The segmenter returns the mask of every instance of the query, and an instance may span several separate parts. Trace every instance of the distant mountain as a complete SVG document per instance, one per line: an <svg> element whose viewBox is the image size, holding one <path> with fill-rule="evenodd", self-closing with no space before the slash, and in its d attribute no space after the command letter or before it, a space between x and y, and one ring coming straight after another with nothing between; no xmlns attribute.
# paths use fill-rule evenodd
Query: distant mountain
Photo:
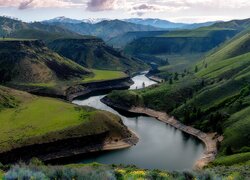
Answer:
<svg viewBox="0 0 250 180"><path fill-rule="evenodd" d="M0 36L5 36L15 31L22 29L28 29L29 27L29 25L28 24L15 19L13 19L6 17L0 17Z"/></svg>
<svg viewBox="0 0 250 180"><path fill-rule="evenodd" d="M6 17L0 17L0 36L15 38L37 39L42 40L48 40L60 38L65 37L77 38L81 38L82 36L67 29L58 26L40 23L41 22L28 23L22 22L22 21Z"/></svg>
<svg viewBox="0 0 250 180"><path fill-rule="evenodd" d="M104 21L108 21L111 19L103 18L87 18L89 19L84 19L80 21L87 23L94 24Z"/></svg>
<svg viewBox="0 0 250 180"><path fill-rule="evenodd" d="M48 20L43 21L43 23L55 23L59 22L64 23L68 23L77 24L82 22L84 21L74 19L68 18L64 16L60 16L62 17L59 17Z"/></svg>
<svg viewBox="0 0 250 180"><path fill-rule="evenodd" d="M136 18L133 18L129 19L124 19L124 21L136 24L145 25L153 26L155 27L167 29L193 29L206 26L209 26L215 23L216 22L212 22L196 23L189 24L185 23L177 23L165 20L159 19L154 19L150 18L146 19Z"/></svg>
<svg viewBox="0 0 250 180"><path fill-rule="evenodd" d="M176 23L165 20L159 19L147 19L135 18L119 20L113 20L101 18L99 19L95 19L91 18L89 19L77 20L64 17L59 17L53 19L41 22L44 24L55 25L83 35L90 35L97 36L107 41L118 36L121 36L129 32L135 32L156 31L165 30L188 29L193 29L201 27L210 26L216 22L195 23L191 24L180 23Z"/></svg>
<svg viewBox="0 0 250 180"><path fill-rule="evenodd" d="M58 17L48 20L42 21L42 23L69 23L74 24L85 23L94 24L107 20L107 21L111 19L103 18L93 18L83 19L81 20L68 18L64 16L60 16L62 17Z"/></svg>
<svg viewBox="0 0 250 180"><path fill-rule="evenodd" d="M41 23L58 26L83 35L91 35L96 36L102 38L107 41L108 40L112 38L123 34L128 32L143 31L154 31L161 30L161 28L157 28L152 26L136 24L119 20L105 20L95 24L82 22L77 24L64 22L43 22Z"/></svg>
<svg viewBox="0 0 250 180"><path fill-rule="evenodd" d="M212 27L221 28L225 28L236 29L241 31L246 29L249 28L250 28L250 18L246 19L240 20L233 20L225 22L218 22L213 25L212 26Z"/></svg>

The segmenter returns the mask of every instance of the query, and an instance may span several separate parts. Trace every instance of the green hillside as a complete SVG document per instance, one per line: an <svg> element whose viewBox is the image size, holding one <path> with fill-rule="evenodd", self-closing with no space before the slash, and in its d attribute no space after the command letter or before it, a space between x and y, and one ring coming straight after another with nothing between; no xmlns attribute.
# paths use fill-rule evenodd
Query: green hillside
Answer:
<svg viewBox="0 0 250 180"><path fill-rule="evenodd" d="M21 40L14 41L10 41L0 41L0 75L0 82L5 83L11 83L15 84L22 83L49 83L59 81L63 81L73 79L80 78L91 73L88 69L86 69L70 60L62 57L48 49L41 41L19 41Z"/></svg>
<svg viewBox="0 0 250 180"><path fill-rule="evenodd" d="M128 44L137 39L145 37L151 37L158 36L164 34L165 34L169 31L137 31L135 32L128 32L118 36L114 37L107 41L107 44L111 45L116 48L123 48Z"/></svg>
<svg viewBox="0 0 250 180"><path fill-rule="evenodd" d="M85 67L90 68L106 70L111 70L131 72L135 72L142 71L148 67L142 61L124 56L122 53L117 51L111 47L107 46L101 39L90 37L92 38L76 39L63 39L52 41L54 42L49 43L49 47L63 56L73 60L79 64Z"/></svg>
<svg viewBox="0 0 250 180"><path fill-rule="evenodd" d="M56 39L67 38L83 38L83 36L81 35L76 34L69 32L71 33L55 32L49 32L44 30L34 29L24 29L13 32L9 36L9 37L14 38L19 38L34 39L38 39L43 40L47 43L52 41Z"/></svg>
<svg viewBox="0 0 250 180"><path fill-rule="evenodd" d="M237 30L225 29L203 28L195 30L177 31L168 32L165 34L158 36L147 37L138 39L132 42L125 47L125 52L132 54L180 54L197 53L206 52L214 48L225 41L233 36L239 32Z"/></svg>
<svg viewBox="0 0 250 180"><path fill-rule="evenodd" d="M29 145L48 143L69 139L87 136L93 136L92 139L96 135L108 132L108 138L115 138L119 139L129 137L130 133L122 123L119 117L108 112L98 110L87 107L80 107L60 100L49 98L35 96L25 92L15 90L1 86L0 87L0 121L1 125L0 130L0 154L7 151ZM71 146L68 143L68 148ZM28 155L29 151L25 153Z"/></svg>
<svg viewBox="0 0 250 180"><path fill-rule="evenodd" d="M124 92L115 91L108 96L114 103L119 103L123 102L123 106L145 106L154 109L166 112L176 117L185 124L193 125L197 128L207 132L217 132L224 135L224 141L221 143L219 156L224 156L248 152L250 151L249 127L250 87L250 51L249 47L250 39L248 33L244 33L236 38L210 53L195 66L180 73L169 73L168 81L162 84L158 87L152 87L136 91L122 91Z"/></svg>
<svg viewBox="0 0 250 180"><path fill-rule="evenodd" d="M102 70L98 70L94 69L92 70L93 74L94 75L90 75L90 76L85 78L82 82L89 82L102 81L107 80L118 79L126 77L128 77L128 75L121 71L114 71Z"/></svg>

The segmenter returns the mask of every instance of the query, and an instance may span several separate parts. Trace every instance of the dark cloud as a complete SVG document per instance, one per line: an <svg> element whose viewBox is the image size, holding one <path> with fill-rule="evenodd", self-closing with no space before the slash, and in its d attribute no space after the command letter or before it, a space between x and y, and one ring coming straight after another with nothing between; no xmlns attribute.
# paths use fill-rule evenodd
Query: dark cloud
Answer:
<svg viewBox="0 0 250 180"><path fill-rule="evenodd" d="M19 9L21 10L29 8L29 7L34 0L29 0L21 2L18 8Z"/></svg>
<svg viewBox="0 0 250 180"><path fill-rule="evenodd" d="M101 11L110 10L114 9L115 4L117 0L90 0L87 4L87 10L92 11Z"/></svg>
<svg viewBox="0 0 250 180"><path fill-rule="evenodd" d="M157 6L145 4L141 4L141 5L133 7L134 10L157 10L160 8L155 7Z"/></svg>

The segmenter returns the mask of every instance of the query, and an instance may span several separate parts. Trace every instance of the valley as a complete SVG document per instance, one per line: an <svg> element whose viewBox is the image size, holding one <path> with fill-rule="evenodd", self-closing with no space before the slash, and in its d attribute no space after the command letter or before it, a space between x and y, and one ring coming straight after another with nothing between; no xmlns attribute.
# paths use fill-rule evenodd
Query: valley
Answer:
<svg viewBox="0 0 250 180"><path fill-rule="evenodd" d="M38 22L28 22L6 17L0 17L0 97L0 179L24 179L25 174L31 179L36 176L40 179L111 179L219 179L249 179L250 147L250 78L249 74L250 56L250 19L187 24L155 19L132 19L90 21L69 19L64 17Z"/></svg>

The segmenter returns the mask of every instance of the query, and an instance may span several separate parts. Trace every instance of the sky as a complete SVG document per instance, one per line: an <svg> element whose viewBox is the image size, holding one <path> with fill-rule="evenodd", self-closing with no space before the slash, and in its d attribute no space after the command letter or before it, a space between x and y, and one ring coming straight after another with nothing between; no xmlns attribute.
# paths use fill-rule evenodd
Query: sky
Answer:
<svg viewBox="0 0 250 180"><path fill-rule="evenodd" d="M0 0L0 15L14 17L27 22L46 20L61 16L75 19L100 18L114 19L139 18L157 18L164 19L176 22L184 22L189 23L222 20L241 19L250 18L250 0Z"/></svg>

